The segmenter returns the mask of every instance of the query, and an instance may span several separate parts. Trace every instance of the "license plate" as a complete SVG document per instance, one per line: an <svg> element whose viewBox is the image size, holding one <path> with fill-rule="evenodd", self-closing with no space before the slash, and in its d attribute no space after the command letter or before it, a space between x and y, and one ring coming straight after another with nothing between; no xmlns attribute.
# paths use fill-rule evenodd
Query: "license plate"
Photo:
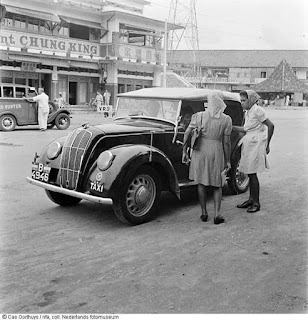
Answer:
<svg viewBox="0 0 308 320"><path fill-rule="evenodd" d="M45 166L41 163L36 163L38 164L32 164L32 177L33 179L45 182L48 182L49 178L49 174L50 174L51 167Z"/></svg>

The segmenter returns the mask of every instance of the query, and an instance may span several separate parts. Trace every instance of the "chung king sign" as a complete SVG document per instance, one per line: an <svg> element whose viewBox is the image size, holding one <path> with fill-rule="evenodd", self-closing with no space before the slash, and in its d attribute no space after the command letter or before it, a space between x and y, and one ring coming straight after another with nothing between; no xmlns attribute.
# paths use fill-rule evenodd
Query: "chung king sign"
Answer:
<svg viewBox="0 0 308 320"><path fill-rule="evenodd" d="M82 55L88 55L99 56L99 44L96 44L89 41L81 41L69 39L51 37L33 34L28 34L16 32L5 30L1 30L0 42L0 46L34 49L42 51L48 51L66 53L70 52L71 53Z"/></svg>

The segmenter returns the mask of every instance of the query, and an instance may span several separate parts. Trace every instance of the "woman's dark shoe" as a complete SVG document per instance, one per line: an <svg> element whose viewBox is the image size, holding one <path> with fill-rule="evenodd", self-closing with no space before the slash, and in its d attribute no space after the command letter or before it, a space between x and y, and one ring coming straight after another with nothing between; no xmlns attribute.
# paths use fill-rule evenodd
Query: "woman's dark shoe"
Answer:
<svg viewBox="0 0 308 320"><path fill-rule="evenodd" d="M208 214L201 214L200 218L203 222L207 222L208 220Z"/></svg>
<svg viewBox="0 0 308 320"><path fill-rule="evenodd" d="M253 205L253 201L252 200L248 200L242 203L243 204L239 204L238 203L237 208L248 208Z"/></svg>
<svg viewBox="0 0 308 320"><path fill-rule="evenodd" d="M255 203L251 205L247 210L247 212L252 213L256 212L260 210L260 204Z"/></svg>
<svg viewBox="0 0 308 320"><path fill-rule="evenodd" d="M218 217L214 217L214 224L220 224L225 222L225 219L221 216L216 216Z"/></svg>

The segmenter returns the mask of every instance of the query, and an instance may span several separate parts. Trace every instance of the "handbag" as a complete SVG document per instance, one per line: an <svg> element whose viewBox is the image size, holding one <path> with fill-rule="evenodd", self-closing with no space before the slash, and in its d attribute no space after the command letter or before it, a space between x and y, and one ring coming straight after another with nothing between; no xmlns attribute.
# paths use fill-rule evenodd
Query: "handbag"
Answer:
<svg viewBox="0 0 308 320"><path fill-rule="evenodd" d="M202 133L202 114L201 116L201 123L200 127L195 128L192 130L191 139L191 148L195 150L199 149L198 148L198 142L201 137Z"/></svg>

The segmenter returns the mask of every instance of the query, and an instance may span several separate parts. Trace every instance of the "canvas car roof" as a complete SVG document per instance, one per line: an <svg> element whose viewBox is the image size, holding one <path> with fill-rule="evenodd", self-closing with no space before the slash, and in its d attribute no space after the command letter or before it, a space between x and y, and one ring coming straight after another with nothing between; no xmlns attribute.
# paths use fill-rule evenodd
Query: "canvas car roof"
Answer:
<svg viewBox="0 0 308 320"><path fill-rule="evenodd" d="M166 88L156 87L154 88L146 88L134 91L118 94L118 97L143 98L167 99L182 100L206 100L209 92L218 91L220 90L203 89L197 88ZM225 100L231 100L240 102L240 97L238 93L234 93L226 91L221 91L223 94Z"/></svg>

